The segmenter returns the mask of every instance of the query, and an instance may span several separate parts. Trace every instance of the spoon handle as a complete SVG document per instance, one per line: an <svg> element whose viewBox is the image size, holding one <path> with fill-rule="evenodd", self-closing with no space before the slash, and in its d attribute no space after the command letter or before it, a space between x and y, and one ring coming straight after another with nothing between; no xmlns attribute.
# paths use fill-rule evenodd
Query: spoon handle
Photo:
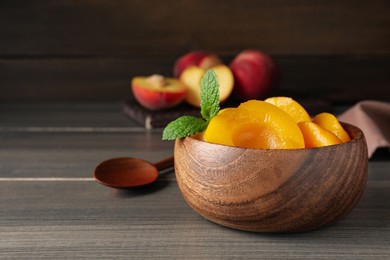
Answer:
<svg viewBox="0 0 390 260"><path fill-rule="evenodd" d="M160 171L167 169L168 169L174 166L174 158L173 156L168 158L167 158L155 163L154 164L155 167Z"/></svg>

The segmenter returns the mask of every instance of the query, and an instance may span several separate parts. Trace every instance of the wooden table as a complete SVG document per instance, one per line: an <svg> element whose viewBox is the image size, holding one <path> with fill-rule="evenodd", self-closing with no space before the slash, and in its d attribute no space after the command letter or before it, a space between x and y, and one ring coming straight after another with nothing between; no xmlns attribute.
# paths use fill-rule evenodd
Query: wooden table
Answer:
<svg viewBox="0 0 390 260"><path fill-rule="evenodd" d="M121 156L138 157L154 162L173 154L173 142L161 140L161 129L146 131L121 113L121 104L104 103L90 104L79 103L75 104L0 104L0 259L67 259L89 258L94 259L121 258L132 259L335 259L390 259L390 161L388 157L375 158L369 162L369 178L363 198L348 216L332 225L313 232L292 234L261 234L238 231L213 224L192 211L180 194L172 171L164 173L156 183L146 188L134 190L116 190L98 184L92 177L93 168L104 159Z"/></svg>

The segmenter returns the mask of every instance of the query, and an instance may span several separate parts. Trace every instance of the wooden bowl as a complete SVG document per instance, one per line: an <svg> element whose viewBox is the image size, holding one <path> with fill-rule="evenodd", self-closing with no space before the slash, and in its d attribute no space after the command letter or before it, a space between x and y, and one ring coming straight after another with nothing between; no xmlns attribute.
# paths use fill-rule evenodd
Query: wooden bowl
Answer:
<svg viewBox="0 0 390 260"><path fill-rule="evenodd" d="M249 149L212 144L189 137L176 140L174 153L175 159L175 170L178 185L186 201L194 210L207 219L224 226L241 230L260 232L297 232L313 230L330 223L348 214L358 202L362 195L366 184L368 162L366 142L362 131L354 126L342 123L353 140L342 144L318 148L286 150L256 149Z"/></svg>

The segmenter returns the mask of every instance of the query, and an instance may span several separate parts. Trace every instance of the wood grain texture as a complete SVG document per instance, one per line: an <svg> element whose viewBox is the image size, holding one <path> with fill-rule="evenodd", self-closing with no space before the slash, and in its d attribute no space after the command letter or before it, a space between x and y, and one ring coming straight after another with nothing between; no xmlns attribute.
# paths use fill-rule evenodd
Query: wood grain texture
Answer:
<svg viewBox="0 0 390 260"><path fill-rule="evenodd" d="M179 55L190 49L199 48L230 54L238 51L245 47L257 47L273 54L302 55L389 54L390 34L388 30L390 23L389 12L390 6L387 0L357 1L304 1L294 2L283 0L271 1L267 0L259 1L248 0L244 2L236 0L222 1L191 0L181 1L168 1L163 4L157 0L142 1L138 0L127 1L85 0L74 2L63 0L54 2L46 1L2 1L0 11L1 23L8 25L1 27L0 55L125 55L138 57L142 54L145 58L156 56L163 57Z"/></svg>
<svg viewBox="0 0 390 260"><path fill-rule="evenodd" d="M118 157L131 157L140 158L152 162L156 162L173 154L173 142L165 141L161 141L162 132L133 132L129 131L119 132L104 132L103 128L98 131L79 131L76 127L74 132L68 128L59 132L44 128L39 132L31 132L27 130L23 133L19 128L17 132L2 132L0 136L1 148L0 146L1 173L2 177L30 177L36 175L42 177L92 177L93 169L101 162L108 159Z"/></svg>
<svg viewBox="0 0 390 260"><path fill-rule="evenodd" d="M68 129L68 131L95 131L104 130L105 132L114 131L120 132L133 131L139 131L144 132L144 129L137 129L138 124L127 117L124 113L120 113L122 107L122 103L94 102L92 107L90 103L82 102L72 102L66 103L62 102L26 103L21 102L17 103L4 103L0 103L0 127L1 131L16 131L18 130L27 132L37 130L54 132L55 130Z"/></svg>
<svg viewBox="0 0 390 260"><path fill-rule="evenodd" d="M191 0L181 1L169 1L164 4L156 0L142 1L138 0L124 1L91 0L71 1L5 1L0 2L0 34L2 38L0 42L0 101L98 101L119 101L131 96L129 86L132 76L158 74L171 75L173 62L178 56L195 49L203 49L216 52L227 62L244 48L258 48L274 56L280 65L284 74L281 87L282 94L323 96L338 100L353 100L367 98L389 99L390 33L389 2L385 0L360 1L301 1L292 3L286 0L240 1L236 0L222 1Z"/></svg>
<svg viewBox="0 0 390 260"><path fill-rule="evenodd" d="M388 259L390 255L389 243L390 233L390 181L389 176L390 162L386 158L370 160L368 167L368 182L362 198L348 216L325 228L310 232L290 234L262 234L238 231L213 224L196 214L184 200L176 183L174 172L170 171L163 174L154 185L144 189L128 191L119 191L107 188L93 181L76 181L69 178L85 178L91 176L92 170L101 160L125 154L129 154L153 161L160 160L173 152L173 143L161 140L161 131L141 131L134 125L135 131L127 131L129 126L126 118L120 115L120 104L42 104L0 105L0 125L6 122L7 129L0 128L0 259L221 259ZM39 177L61 177L46 182ZM31 126L42 126L41 131L31 131ZM125 132L112 132L112 128L125 128ZM88 128L88 132L80 131L80 126ZM16 178L33 178L24 181ZM72 122L72 115L78 119ZM62 132L58 132L58 127L62 127Z"/></svg>
<svg viewBox="0 0 390 260"><path fill-rule="evenodd" d="M68 258L103 259L280 259L338 259L342 258L361 259L387 259L390 255L390 251L388 247L390 230L388 219L390 213L388 177L387 172L374 171L390 164L374 164L364 196L355 209L345 218L326 228L311 232L292 234L263 234L242 232L216 225L202 218L188 207L175 183L174 177L168 181L162 181L152 188L138 191L116 192L93 182L1 182L0 197L0 257L4 259L64 259Z"/></svg>
<svg viewBox="0 0 390 260"><path fill-rule="evenodd" d="M140 75L149 75L156 73L168 76L172 74L173 63L177 56L171 56L164 59L154 58L65 58L46 58L0 59L0 89L2 93L0 101L5 102L42 102L103 101L120 102L131 98L130 82L132 77ZM390 100L390 73L390 60L386 57L372 57L368 56L358 57L319 57L281 56L275 58L281 70L281 79L278 94L292 96L296 98L320 98L332 102L353 102L357 100L367 99ZM234 56L229 56L224 59L229 62Z"/></svg>
<svg viewBox="0 0 390 260"><path fill-rule="evenodd" d="M367 147L363 132L359 129L350 125L343 125L351 137L351 141L343 144L313 149L284 150L268 149L249 149L217 145L204 142L191 138L175 141L175 169L178 185L188 203L194 210L207 219L222 225L243 230L262 232L298 232L316 229L333 222L349 213L359 200L364 190L367 177Z"/></svg>

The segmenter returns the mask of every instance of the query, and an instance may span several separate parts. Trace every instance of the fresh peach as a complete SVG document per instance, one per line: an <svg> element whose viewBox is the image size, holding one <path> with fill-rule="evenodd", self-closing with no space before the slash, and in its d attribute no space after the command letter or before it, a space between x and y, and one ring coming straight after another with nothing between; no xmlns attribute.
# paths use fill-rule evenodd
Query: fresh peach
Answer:
<svg viewBox="0 0 390 260"><path fill-rule="evenodd" d="M187 88L181 81L173 78L167 78L160 75L153 75L148 77L134 77L131 82L131 86L133 94L137 101L144 107L150 110L158 110L170 108L175 106L182 102L186 98Z"/></svg>
<svg viewBox="0 0 390 260"><path fill-rule="evenodd" d="M207 71L207 70L201 68L196 66L190 66L183 71L180 77L180 81L182 81L188 88L187 94L185 100L191 105L196 107L200 107L200 90L201 88L200 83L202 78ZM219 91L220 93L219 98L221 103L225 102L233 91L234 81L233 75L229 67L225 65L221 64L211 68L216 74L219 85Z"/></svg>
<svg viewBox="0 0 390 260"><path fill-rule="evenodd" d="M207 71L209 69L219 64L223 64L219 57L215 54L211 52L197 50L188 53L182 56L177 59L174 65L173 72L173 74L175 78L179 78L182 72L187 68L191 66L196 66L201 68Z"/></svg>
<svg viewBox="0 0 390 260"><path fill-rule="evenodd" d="M235 82L234 89L235 97L241 101L246 101L252 99L263 99L274 90L277 88L279 75L277 66L274 60L268 55L257 50L253 50L244 50L236 56L230 64L230 67L233 73Z"/></svg>

